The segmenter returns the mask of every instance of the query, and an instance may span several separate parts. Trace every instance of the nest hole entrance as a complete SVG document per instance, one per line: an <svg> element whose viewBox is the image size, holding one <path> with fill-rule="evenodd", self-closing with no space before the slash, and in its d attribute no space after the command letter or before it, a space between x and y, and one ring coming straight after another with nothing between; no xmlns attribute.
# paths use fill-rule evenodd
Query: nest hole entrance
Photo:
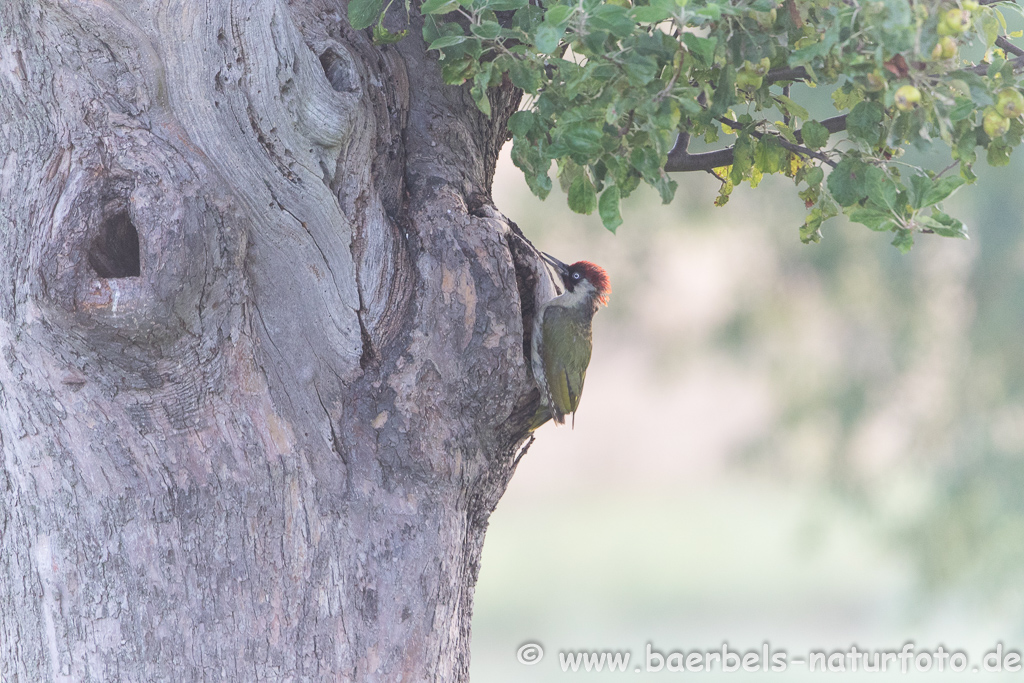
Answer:
<svg viewBox="0 0 1024 683"><path fill-rule="evenodd" d="M131 220L127 210L123 209L109 216L102 222L99 232L90 245L88 252L88 261L90 266L100 278L123 278L140 276L140 248L138 232Z"/></svg>

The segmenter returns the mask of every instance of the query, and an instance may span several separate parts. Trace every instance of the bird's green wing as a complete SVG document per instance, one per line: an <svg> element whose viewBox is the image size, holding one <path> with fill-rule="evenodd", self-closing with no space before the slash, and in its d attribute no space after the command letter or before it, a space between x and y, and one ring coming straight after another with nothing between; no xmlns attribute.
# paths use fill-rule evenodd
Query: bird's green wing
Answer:
<svg viewBox="0 0 1024 683"><path fill-rule="evenodd" d="M573 309L551 305L544 314L542 344L546 350L558 349L555 353L544 352L544 370L552 401L552 407L558 417L575 412L578 406L583 387L587 367L590 361L592 346L589 316Z"/></svg>

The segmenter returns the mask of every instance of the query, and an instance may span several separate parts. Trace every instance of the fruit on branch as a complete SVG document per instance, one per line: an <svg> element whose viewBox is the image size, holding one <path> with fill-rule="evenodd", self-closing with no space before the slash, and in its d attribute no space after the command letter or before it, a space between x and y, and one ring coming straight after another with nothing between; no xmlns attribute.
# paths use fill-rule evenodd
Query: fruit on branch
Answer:
<svg viewBox="0 0 1024 683"><path fill-rule="evenodd" d="M917 87L908 84L900 87L894 94L894 101L895 105L899 110L904 112L913 110L920 102L922 98L921 92Z"/></svg>
<svg viewBox="0 0 1024 683"><path fill-rule="evenodd" d="M1017 90L1013 88L1005 88L997 93L997 102L995 106L999 114L1009 119L1016 118L1024 114L1024 96Z"/></svg>
<svg viewBox="0 0 1024 683"><path fill-rule="evenodd" d="M942 16L937 27L937 31L940 36L949 36L958 35L970 28L971 22L971 12L957 8L953 8L945 12Z"/></svg>
<svg viewBox="0 0 1024 683"><path fill-rule="evenodd" d="M766 57L762 59L756 64L751 63L749 60L745 61L743 67L737 72L736 79L736 85L740 90L749 92L759 89L763 83L763 79L770 69L770 59Z"/></svg>
<svg viewBox="0 0 1024 683"><path fill-rule="evenodd" d="M1000 114L995 108L990 107L985 110L983 121L983 128L985 132L989 137L994 139L1003 136L1009 129L1010 119Z"/></svg>
<svg viewBox="0 0 1024 683"><path fill-rule="evenodd" d="M951 59L957 55L957 41L951 36L947 35L940 38L933 49L931 55L933 60L947 59Z"/></svg>

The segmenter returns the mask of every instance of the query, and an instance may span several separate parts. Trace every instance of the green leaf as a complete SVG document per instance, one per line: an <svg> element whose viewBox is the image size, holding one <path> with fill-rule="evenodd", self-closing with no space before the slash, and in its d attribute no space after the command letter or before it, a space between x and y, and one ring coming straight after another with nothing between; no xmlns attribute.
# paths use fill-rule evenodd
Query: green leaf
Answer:
<svg viewBox="0 0 1024 683"><path fill-rule="evenodd" d="M915 25L912 9L908 0L881 0L865 5L860 19L860 23L871 42L883 46L888 54L900 53L912 48L914 43Z"/></svg>
<svg viewBox="0 0 1024 683"><path fill-rule="evenodd" d="M891 212L868 206L870 207L858 208L849 213L849 219L853 222L862 224L875 231L889 231L897 226L894 215Z"/></svg>
<svg viewBox="0 0 1024 683"><path fill-rule="evenodd" d="M382 7L382 0L350 0L347 11L349 22L353 29L360 30L370 27L377 19Z"/></svg>
<svg viewBox="0 0 1024 683"><path fill-rule="evenodd" d="M656 152L652 149L648 147L638 147L633 150L630 159L632 166L646 179L650 180L659 176L661 172L661 166L659 158Z"/></svg>
<svg viewBox="0 0 1024 683"><path fill-rule="evenodd" d="M708 112L711 117L720 117L728 110L735 100L735 87L736 69L728 68L720 69L719 79L713 97L708 108Z"/></svg>
<svg viewBox="0 0 1024 683"><path fill-rule="evenodd" d="M491 116L491 106L486 92L486 88L478 85L475 85L471 88L470 93L479 110L484 114L489 117Z"/></svg>
<svg viewBox="0 0 1024 683"><path fill-rule="evenodd" d="M938 235L963 239L969 239L966 228L962 222L940 211L934 211L931 217L926 218L921 221L923 226L932 230Z"/></svg>
<svg viewBox="0 0 1024 683"><path fill-rule="evenodd" d="M977 153L975 149L978 143L976 131L972 127L960 137L952 151L954 159L959 160L964 164L971 164L977 159Z"/></svg>
<svg viewBox="0 0 1024 683"><path fill-rule="evenodd" d="M703 7L699 7L696 11L696 14L707 18L714 22L721 20L722 11L722 7L715 4L709 4Z"/></svg>
<svg viewBox="0 0 1024 683"><path fill-rule="evenodd" d="M476 71L476 61L470 57L464 57L456 60L446 60L442 69L442 77L445 84L452 85L460 85L473 76Z"/></svg>
<svg viewBox="0 0 1024 683"><path fill-rule="evenodd" d="M987 8L982 12L981 21L981 30L985 37L987 46L990 47L994 44L1000 33L1000 23L991 10Z"/></svg>
<svg viewBox="0 0 1024 683"><path fill-rule="evenodd" d="M1010 148L1001 145L991 144L988 149L986 159L990 166L999 167L1008 165L1010 161Z"/></svg>
<svg viewBox="0 0 1024 683"><path fill-rule="evenodd" d="M824 172L820 167L814 166L807 171L805 178L806 183L810 187L812 187L820 184L824 178Z"/></svg>
<svg viewBox="0 0 1024 683"><path fill-rule="evenodd" d="M460 44L466 41L469 37L462 35L456 36L444 36L435 40L429 45L428 49L434 50L438 50Z"/></svg>
<svg viewBox="0 0 1024 683"><path fill-rule="evenodd" d="M516 112L509 118L507 126L510 132L517 137L526 137L534 126L537 118L533 112L522 110Z"/></svg>
<svg viewBox="0 0 1024 683"><path fill-rule="evenodd" d="M420 7L420 12L425 15L432 14L444 14L456 10L459 6L458 0L426 0Z"/></svg>
<svg viewBox="0 0 1024 683"><path fill-rule="evenodd" d="M914 243L913 232L907 229L898 229L896 235L891 244L896 247L900 252L905 254L910 251Z"/></svg>
<svg viewBox="0 0 1024 683"><path fill-rule="evenodd" d="M583 214L591 214L597 206L597 200L595 188L589 177L586 173L581 173L574 180L570 187L568 194L568 205L575 212Z"/></svg>
<svg viewBox="0 0 1024 683"><path fill-rule="evenodd" d="M822 235L820 230L820 226L827 217L825 216L820 208L815 208L809 213L800 229L800 238L803 243L817 243L821 241Z"/></svg>
<svg viewBox="0 0 1024 683"><path fill-rule="evenodd" d="M493 11L506 11L517 10L526 7L528 4L528 0L489 0L487 4L487 8Z"/></svg>
<svg viewBox="0 0 1024 683"><path fill-rule="evenodd" d="M491 40L497 37L501 31L501 27L499 23L495 21L483 21L478 24L471 25L470 29L473 34L485 40Z"/></svg>
<svg viewBox="0 0 1024 683"><path fill-rule="evenodd" d="M650 5L652 6L642 6L633 8L631 15L634 21L641 23L658 23L671 17L672 13L666 8Z"/></svg>
<svg viewBox="0 0 1024 683"><path fill-rule="evenodd" d="M583 156L590 157L600 152L602 148L603 132L585 123L570 125L563 129L564 140L570 151Z"/></svg>
<svg viewBox="0 0 1024 683"><path fill-rule="evenodd" d="M546 198L550 191L552 184L548 172L550 165L550 160L539 153L537 149L528 144L524 144L521 138L516 138L513 142L511 157L514 164L523 171L525 180L533 193L541 199Z"/></svg>
<svg viewBox="0 0 1024 683"><path fill-rule="evenodd" d="M558 171L557 175L561 189L568 194L573 183L580 175L584 174L584 168L570 159L562 158L558 163Z"/></svg>
<svg viewBox="0 0 1024 683"><path fill-rule="evenodd" d="M969 90L971 98L978 108L993 104L994 101L991 95L988 83L985 79L978 75L967 71L957 71L948 75L949 81L958 80L964 82L967 86Z"/></svg>
<svg viewBox="0 0 1024 683"><path fill-rule="evenodd" d="M508 70L509 76L515 86L530 94L535 94L541 86L542 80L540 71L535 66L533 62L529 63L523 60L517 60L513 60Z"/></svg>
<svg viewBox="0 0 1024 683"><path fill-rule="evenodd" d="M847 130L850 135L864 140L872 144L878 143L881 131L880 125L884 117L884 109L880 103L871 101L860 101L847 116Z"/></svg>
<svg viewBox="0 0 1024 683"><path fill-rule="evenodd" d="M655 184L655 186L661 197L663 204L667 204L671 202L678 187L678 183L670 179L668 175L663 174Z"/></svg>
<svg viewBox="0 0 1024 683"><path fill-rule="evenodd" d="M635 29L635 22L630 18L627 8L614 4L601 4L589 16L589 25L599 30L605 30L619 38L629 37Z"/></svg>
<svg viewBox="0 0 1024 683"><path fill-rule="evenodd" d="M538 51L545 54L552 54L556 51L565 32L565 28L554 25L546 21L538 27L534 36L534 43Z"/></svg>
<svg viewBox="0 0 1024 683"><path fill-rule="evenodd" d="M858 159L848 157L840 161L828 176L827 185L833 197L840 206L849 206L859 201L866 196L866 173L868 166Z"/></svg>
<svg viewBox="0 0 1024 683"><path fill-rule="evenodd" d="M717 43L717 38L713 37L706 38L698 36L692 33L683 33L681 37L683 42L690 53L694 55L706 66L712 66L714 62L714 54Z"/></svg>
<svg viewBox="0 0 1024 683"><path fill-rule="evenodd" d="M545 12L545 22L556 26L565 24L572 13L574 8L568 5L554 5Z"/></svg>
<svg viewBox="0 0 1024 683"><path fill-rule="evenodd" d="M620 191L618 187L613 185L604 190L600 198L598 211L604 225L610 232L615 232L618 226L623 223L620 212Z"/></svg>
<svg viewBox="0 0 1024 683"><path fill-rule="evenodd" d="M916 174L910 177L910 186L908 189L908 200L910 207L914 210L918 210L925 207L924 198L931 188L934 181L930 178L921 174Z"/></svg>
<svg viewBox="0 0 1024 683"><path fill-rule="evenodd" d="M622 57L622 67L631 80L641 85L646 85L656 77L658 73L658 65L654 58L642 55L636 52L629 52Z"/></svg>
<svg viewBox="0 0 1024 683"><path fill-rule="evenodd" d="M951 176L932 182L923 195L921 206L914 208L922 208L934 205L950 196L953 192L965 183L965 179L958 176Z"/></svg>
<svg viewBox="0 0 1024 683"><path fill-rule="evenodd" d="M792 144L796 145L800 143L791 127L780 121L776 121L775 124L776 128L783 138Z"/></svg>
<svg viewBox="0 0 1024 683"><path fill-rule="evenodd" d="M877 206L897 211L897 200L899 190L890 176L880 168L869 166L866 170L865 188L869 199Z"/></svg>
<svg viewBox="0 0 1024 683"><path fill-rule="evenodd" d="M491 107L487 93L487 91L493 66L493 62L483 64L480 70L474 77L474 84L470 91L470 93L479 110L487 116L491 117Z"/></svg>
<svg viewBox="0 0 1024 683"><path fill-rule="evenodd" d="M864 89L849 81L843 86L834 90L831 96L834 104L837 109L851 109L864 99L865 94Z"/></svg>
<svg viewBox="0 0 1024 683"><path fill-rule="evenodd" d="M812 150L820 149L826 145L830 134L827 128L819 122L811 120L805 123L801 130L801 134L805 145Z"/></svg>
<svg viewBox="0 0 1024 683"><path fill-rule="evenodd" d="M773 94L772 96L780 110L792 117L807 121L809 118L809 113L805 108L794 101L790 98L784 95Z"/></svg>
<svg viewBox="0 0 1024 683"><path fill-rule="evenodd" d="M742 134L737 139L734 145L734 149L732 169L730 177L734 185L739 185L749 172L753 165L753 148L754 144L752 138L746 134Z"/></svg>
<svg viewBox="0 0 1024 683"><path fill-rule="evenodd" d="M972 99L964 97L956 97L954 106L949 113L949 117L952 122L960 121L968 117L975 110L975 104Z"/></svg>
<svg viewBox="0 0 1024 683"><path fill-rule="evenodd" d="M771 136L765 136L756 141L754 151L754 161L758 170L765 174L770 174L779 172L788 160L788 152L777 141L775 137Z"/></svg>

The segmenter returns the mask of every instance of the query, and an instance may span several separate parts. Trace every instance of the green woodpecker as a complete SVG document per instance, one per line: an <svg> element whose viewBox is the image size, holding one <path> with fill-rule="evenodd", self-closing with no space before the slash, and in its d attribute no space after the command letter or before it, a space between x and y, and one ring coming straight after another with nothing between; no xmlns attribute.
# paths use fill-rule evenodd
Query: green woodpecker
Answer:
<svg viewBox="0 0 1024 683"><path fill-rule="evenodd" d="M562 280L565 292L539 306L534 322L532 342L532 369L541 393L541 417L534 423L538 425L547 419L546 411L557 424L564 424L566 414L576 414L592 349L592 319L600 304L607 305L610 288L609 278L605 270L590 262L582 261L567 265L547 254L542 254L545 260L555 268Z"/></svg>

